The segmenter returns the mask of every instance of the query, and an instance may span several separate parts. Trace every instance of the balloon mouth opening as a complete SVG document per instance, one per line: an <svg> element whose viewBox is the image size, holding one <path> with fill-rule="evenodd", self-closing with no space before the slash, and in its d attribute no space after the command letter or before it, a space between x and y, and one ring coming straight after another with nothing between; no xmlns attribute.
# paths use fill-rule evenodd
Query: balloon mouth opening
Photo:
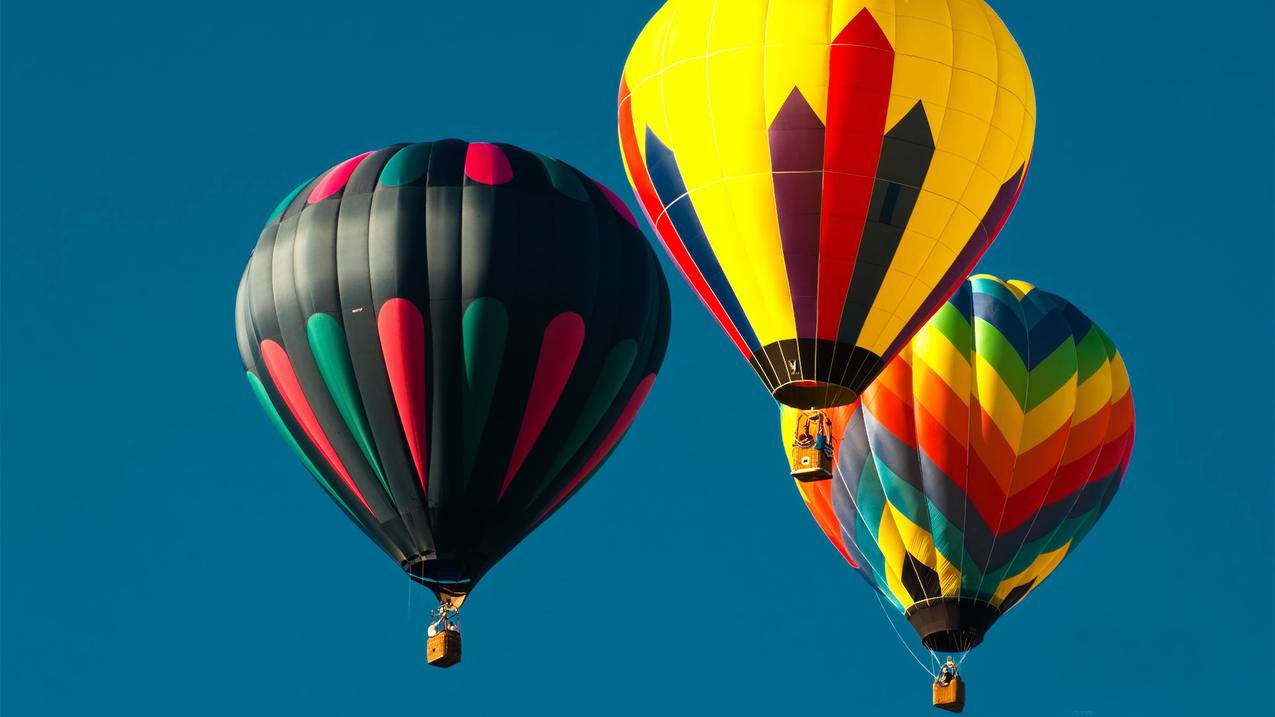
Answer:
<svg viewBox="0 0 1275 717"><path fill-rule="evenodd" d="M773 342L754 350L748 361L777 401L794 408L809 410L852 404L884 367L882 357L855 344L830 339L794 338Z"/></svg>
<svg viewBox="0 0 1275 717"><path fill-rule="evenodd" d="M774 389L772 393L775 399L781 403L797 409L818 409L846 405L854 402L858 397L858 392L850 388L831 383L809 380L800 380L784 384Z"/></svg>
<svg viewBox="0 0 1275 717"><path fill-rule="evenodd" d="M437 596L462 597L470 592L477 581L471 574L466 563L459 560L426 556L418 556L404 561L401 566L413 580L432 590Z"/></svg>
<svg viewBox="0 0 1275 717"><path fill-rule="evenodd" d="M905 612L905 616L920 638L925 648L938 652L965 652L981 644L987 631L1001 615L1001 610L987 601L969 598L948 597L930 599L916 602Z"/></svg>

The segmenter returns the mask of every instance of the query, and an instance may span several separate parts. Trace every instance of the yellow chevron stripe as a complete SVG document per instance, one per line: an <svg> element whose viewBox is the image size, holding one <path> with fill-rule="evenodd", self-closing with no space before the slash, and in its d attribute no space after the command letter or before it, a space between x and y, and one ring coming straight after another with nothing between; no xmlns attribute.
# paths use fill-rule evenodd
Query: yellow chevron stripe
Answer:
<svg viewBox="0 0 1275 717"><path fill-rule="evenodd" d="M998 585L991 601L993 605L999 606L1013 589L1035 580L1037 586L1059 565L1070 549L1071 541L1060 548L1050 552L1041 554L1025 569L1016 575L1005 579Z"/></svg>
<svg viewBox="0 0 1275 717"><path fill-rule="evenodd" d="M1074 423L1077 389L1074 373L1072 378L1047 399L1024 416L1022 434L1017 445L1019 455L1031 450L1058 431L1060 427Z"/></svg>
<svg viewBox="0 0 1275 717"><path fill-rule="evenodd" d="M1073 423L1078 424L1083 422L1110 405L1113 394L1112 387L1113 374L1110 362L1106 362L1078 387L1074 411Z"/></svg>

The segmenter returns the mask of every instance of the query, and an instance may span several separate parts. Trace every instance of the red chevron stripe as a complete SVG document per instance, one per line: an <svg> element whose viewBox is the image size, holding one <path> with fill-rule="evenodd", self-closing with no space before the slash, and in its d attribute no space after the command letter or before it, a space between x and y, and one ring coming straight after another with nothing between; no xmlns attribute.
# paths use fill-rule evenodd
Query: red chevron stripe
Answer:
<svg viewBox="0 0 1275 717"><path fill-rule="evenodd" d="M918 403L916 413L917 442L920 449L941 472L964 490L968 482L967 469L968 446L962 442L966 436L963 432L957 435L950 433L947 427L961 424L952 424L945 418L938 418Z"/></svg>
<svg viewBox="0 0 1275 717"><path fill-rule="evenodd" d="M897 439L914 450L917 448L914 414L907 401L884 386L877 386L877 390L873 391L871 396L865 395L862 401L865 409L872 415L873 419Z"/></svg>
<svg viewBox="0 0 1275 717"><path fill-rule="evenodd" d="M830 49L828 94L819 254L817 337L824 339L836 339L868 212L884 135L893 74L894 50L871 13L865 8L838 34Z"/></svg>
<svg viewBox="0 0 1275 717"><path fill-rule="evenodd" d="M992 473L977 453L971 451L967 460L967 484L963 487L970 504L980 516L986 525L995 526L1000 518L1005 499Z"/></svg>
<svg viewBox="0 0 1275 717"><path fill-rule="evenodd" d="M1019 455L1014 467L1014 474L1009 491L1011 496L1033 489L1040 484L1047 485L1059 467L1062 455L1070 439L1071 428L1069 423L1064 423L1054 433L1037 445Z"/></svg>
<svg viewBox="0 0 1275 717"><path fill-rule="evenodd" d="M1083 487L1093 474L1107 430L1111 409L1107 407L1098 411L1092 416L1072 428L1067 447L1047 497L1043 500L1043 504L1050 504L1067 498Z"/></svg>
<svg viewBox="0 0 1275 717"><path fill-rule="evenodd" d="M991 469L993 475L1010 476L1017 452L1004 436L999 427L977 400L977 396L971 396L971 410L974 414L970 439L971 454L979 456L987 468ZM997 482L997 490L1001 490Z"/></svg>

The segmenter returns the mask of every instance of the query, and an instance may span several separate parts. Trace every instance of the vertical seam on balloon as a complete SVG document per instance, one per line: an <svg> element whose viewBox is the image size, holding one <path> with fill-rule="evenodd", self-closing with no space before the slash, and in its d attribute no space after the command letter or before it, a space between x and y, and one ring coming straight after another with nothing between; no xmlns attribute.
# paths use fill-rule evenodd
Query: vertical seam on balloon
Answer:
<svg viewBox="0 0 1275 717"><path fill-rule="evenodd" d="M711 44L712 30L720 0L713 0L713 3L705 36L704 65L706 97L706 106L714 147L714 153L718 160L719 174L725 176L724 166L721 160L720 142L717 136L713 110L713 103L711 89L711 74L709 70L709 48ZM725 191L726 198L732 209L732 219L737 223L737 219L734 214L733 205L729 191ZM661 75L661 105L664 109L663 86L663 80ZM662 68L661 73L668 68L663 66L663 50L662 52L661 64ZM747 357L751 357L753 350L749 347ZM665 121L668 126L667 109L665 109ZM735 331L742 337L742 332L735 326ZM688 188L688 201L690 200ZM732 318L731 323L735 323Z"/></svg>
<svg viewBox="0 0 1275 717"><path fill-rule="evenodd" d="M376 358L368 368L379 380L376 390L384 402L383 407L393 411L390 422L379 434L373 430L374 444L380 452L382 440L388 449L387 453L395 454L402 471L411 472L414 466L401 456L409 449L407 437L404 432L385 361L385 354L380 341L380 330L373 278L373 241L374 209L378 196L388 187L400 192L421 177L406 177L400 168L420 153L420 146L425 145L432 151L432 143L410 143L396 150L381 167L370 190L369 211L362 228L362 261L355 266L366 287L368 305L362 308L371 313L370 331ZM431 531L425 496L416 494L419 481L410 481L410 475L399 473L398 478L403 479L399 496L394 505L410 537L412 549L420 553L427 549L431 541ZM392 167L394 171L388 178L387 171ZM415 512L419 517L407 518ZM425 211L423 202L419 211ZM342 323L347 319L342 313Z"/></svg>
<svg viewBox="0 0 1275 717"><path fill-rule="evenodd" d="M1001 92L1001 80L1002 66L1000 55L1002 49L997 40L997 34L992 28L992 22L987 17L987 12L990 8L984 2L980 9L993 39L993 44L996 48L996 57L995 61L996 73L996 79L986 78L993 81L996 88L991 113L994 118L1000 100ZM999 232L999 227L994 231L989 229L984 223L988 219L987 212L991 210L999 195L999 191L992 199L988 208L978 220L978 226L986 233L987 239L986 245L990 245ZM994 128L989 117L988 124L988 129L985 134L976 159L974 163L976 171L982 169L981 160L986 152L988 140ZM1008 216L1008 212L1002 218L994 219L1001 224ZM971 210L958 200L958 204L974 214ZM1011 157L1010 163L1011 167L1013 161ZM954 76L955 68L952 70ZM1010 209L1013 206L1011 202Z"/></svg>
<svg viewBox="0 0 1275 717"><path fill-rule="evenodd" d="M550 321L544 332L534 375L516 442L497 500L501 500L546 426L572 375L585 337L585 326L580 315L573 312L563 312Z"/></svg>
<svg viewBox="0 0 1275 717"><path fill-rule="evenodd" d="M824 122L825 129L824 144L824 156L821 163L820 194L821 198L820 215L820 223L816 248L815 263L816 267L814 305L814 343L813 356L814 368L812 375L818 380L820 346L818 330L821 306L819 301L822 278L819 268L822 261L823 221L823 204L828 198L827 148L830 119L832 85L831 72L833 45L836 38L834 34L834 0L825 1L825 36L827 40L827 85ZM827 404L832 386L825 382L821 404ZM829 365L835 360L836 346L834 345Z"/></svg>
<svg viewBox="0 0 1275 717"><path fill-rule="evenodd" d="M1076 397L1073 401L1071 414L1068 418L1068 434L1059 453L1058 462L1054 465L1049 485L1042 496L1041 504L1035 507L1030 523L1024 531L1022 540L1009 560L1005 563L1006 571L996 587L997 591L1006 579L1014 576L1011 572L1018 557L1028 540L1035 525L1038 520L1047 500L1060 468L1062 459L1066 454L1066 449L1069 444L1074 426L1075 403L1079 396L1078 392ZM1007 493L1006 506L1013 496L1014 478L1012 472ZM1029 381L1024 393L1025 400L1030 400L1030 369L1027 375ZM1069 329L1074 353L1078 350L1074 334L1069 325ZM1081 491L1077 490L1074 496L1073 507L1080 497ZM1079 376L1078 371L1074 374L1077 380L1077 392L1079 389ZM1062 521L1051 533L1051 538L1061 526ZM1026 422L1028 412L1024 410L1024 421ZM1029 348L1030 352L1030 331L1028 331ZM1064 315L1061 320L1068 321ZM1062 520L1066 521L1066 514Z"/></svg>
<svg viewBox="0 0 1275 717"><path fill-rule="evenodd" d="M769 52L769 23L772 7L772 0L765 0L765 7L762 25L762 42L761 105L762 109L761 116L764 124L768 125L767 110L768 106L767 97L768 86L767 77L767 71ZM772 196L774 189L773 157L771 155L768 142L766 148L768 162L771 167L770 177ZM782 340L775 345L786 370L789 359L784 351L784 346ZM775 368L768 352L762 351L775 374L777 379L781 376L789 377L787 372L781 373ZM797 361L800 368L800 351L797 351ZM796 332L796 318L794 314L794 339ZM791 287L789 287L789 297L791 297Z"/></svg>
<svg viewBox="0 0 1275 717"><path fill-rule="evenodd" d="M391 510L396 514L400 512L393 492L390 488L383 463L369 421L357 377L354 372L341 296L340 266L341 216L347 205L342 201L338 204L332 248L334 291L337 298L335 318L328 314L339 332L339 358L341 375L337 379L349 384L353 399L347 402L355 420L351 421L335 398L333 388L314 348L314 340L309 331L311 316L305 320L307 337L311 346L311 353L329 394L345 422L350 433L383 488ZM364 161L378 153L373 151L361 154L351 168L339 190L343 200L350 180ZM372 197L376 184L368 191L369 217Z"/></svg>
<svg viewBox="0 0 1275 717"><path fill-rule="evenodd" d="M486 309L489 305L499 308L502 323L499 346L491 375L486 377L487 383L483 388L483 396L474 396L478 367L476 363L473 369L476 375L470 376L469 358L466 358L466 391L464 408L482 409L482 416L475 416L474 426L466 426L466 437L473 441L470 448L465 449L462 461L463 481L465 485L469 484L486 429L496 386L503 363L504 353L508 336L508 314L502 302L493 296L480 296L473 300L462 315L462 339L465 356L469 356L468 335L466 328L466 320L475 307L481 303L481 308ZM488 338L486 331L491 325L485 321L481 328L480 334L484 339ZM485 318L475 314L475 318Z"/></svg>
<svg viewBox="0 0 1275 717"><path fill-rule="evenodd" d="M938 149L939 141L947 115L950 110L951 100L951 90L955 74L955 64L956 50L955 45L958 35L952 15L950 5L946 2L941 3L941 5L948 13L948 25L952 32L952 48L951 53L946 64L949 70L949 75L947 85L947 94L945 95L943 109L943 119L940 120L937 127L931 125L931 131L935 146L935 152L937 155ZM935 236L919 266L923 267L933 253L935 247L941 243L941 238L946 232L951 223L953 217L956 213L955 207L952 212L948 217L944 224L944 226ZM903 302L908 292L905 291L889 312L892 317L899 318L896 312ZM890 348L899 341L896 340L889 345L883 356L884 361L892 358ZM926 182L923 180L918 188L918 203L921 197L926 191L925 186ZM909 288L913 285L918 284L918 277L911 277ZM884 326L878 333L873 342L875 343L880 340L880 336L884 331ZM958 207L964 208L959 199L952 199L953 203ZM924 101L919 97L918 102L922 107L922 111L924 111ZM911 320L906 319L904 321L904 331ZM922 310L926 301L924 299L918 311ZM899 0L895 0L896 12ZM974 162L976 168L978 162ZM893 266L893 258L890 265ZM939 305L941 308L941 301Z"/></svg>
<svg viewBox="0 0 1275 717"><path fill-rule="evenodd" d="M706 94L710 117L715 154L722 178L718 181L725 185L724 190L733 223L737 230L740 223L735 203L730 188L730 180L742 178L738 176L726 178L720 142L718 138L715 123L713 119L712 108L713 98L710 90L708 64L708 44L711 39L711 31L713 23L720 0L714 4L713 15L710 19L709 33L706 39L705 54ZM746 259L744 263L748 270L748 275L757 289L757 295L763 298L761 309L768 314L773 312L762 289L764 285L758 278L754 262L748 257L745 244L739 243ZM763 70L762 74L763 90L763 97L761 111L761 117L764 125L766 118L766 109L764 97L766 54L766 29L768 25L770 6L769 0L767 0L762 26L763 34L760 50L762 54ZM761 353L761 359L757 359L759 364L764 359L777 379L781 375L771 359L770 354L762 349L767 345L758 338L758 349L749 356L750 361L756 354ZM773 171L756 173L752 176L766 176L770 178L772 195L773 197ZM767 166L771 166L770 149L768 143L766 147L767 159ZM779 346L781 360L787 361L782 349L782 342ZM751 325L751 321L745 315L745 319L749 322L753 335L757 337L757 332ZM784 281L787 285L787 277L785 273ZM791 288L787 293L791 296Z"/></svg>
<svg viewBox="0 0 1275 717"><path fill-rule="evenodd" d="M328 439L311 408L284 348L272 339L267 339L261 343L263 358L272 381L280 392L289 410L301 425L307 436L337 473L345 485L355 495L366 510L375 518L375 513L353 480Z"/></svg>
<svg viewBox="0 0 1275 717"><path fill-rule="evenodd" d="M962 542L961 549L961 563L960 568L961 582L958 588L958 596L965 596L965 560L969 552L968 510L970 501L970 480L969 467L972 445L973 423L976 413L972 404L977 387L977 376L974 363L974 345L973 284L966 278L957 289L958 295L962 288L967 289L969 312L961 311L961 315L966 321L969 328L969 340L967 344L965 360L970 372L970 396L966 397L967 412L964 469L966 473L966 486L962 493L964 501L961 529Z"/></svg>
<svg viewBox="0 0 1275 717"><path fill-rule="evenodd" d="M1020 452L1023 431L1021 429L1013 444L1014 454L1009 473L1009 483L1005 490L1005 497L1001 507L1001 513L992 534L992 542L989 548L987 557L981 571L979 584L975 591L976 597L982 594L984 584L988 574L992 569L991 562L995 554L995 546L1000 537L1000 533L1011 495L1013 484L1013 478L1020 456ZM1021 320L1026 330L1026 316L1019 301L1014 307L1015 318ZM1024 360L1025 365L1031 365L1031 349L1030 332L1025 331L1028 355ZM1030 392L1030 372L1027 372L1024 381L1024 396Z"/></svg>
<svg viewBox="0 0 1275 717"><path fill-rule="evenodd" d="M468 161L471 149L475 143L466 143L465 153L461 163L461 175L459 191L460 212L456 214L456 266L462 271L456 282L456 299L455 315L463 342L463 320L464 298L466 294L466 288L464 284L465 248L465 224L464 220L467 197L466 185L473 179L468 176ZM460 493L462 497L469 485L469 475L461 475ZM459 408L463 425L466 406L463 400L464 395L462 391L462 404ZM460 470L464 472L464 454L462 441ZM437 372L437 365L429 369L426 375L435 376ZM427 309L432 320L434 306L432 300ZM439 477L440 483L454 478L452 476L444 475ZM495 201L495 185L487 185L491 187L493 205ZM442 391L434 391L436 399ZM426 412L430 411L432 407L427 403ZM479 445L475 453L482 451ZM453 320L452 316L448 316L447 320ZM512 165L510 178L512 181Z"/></svg>

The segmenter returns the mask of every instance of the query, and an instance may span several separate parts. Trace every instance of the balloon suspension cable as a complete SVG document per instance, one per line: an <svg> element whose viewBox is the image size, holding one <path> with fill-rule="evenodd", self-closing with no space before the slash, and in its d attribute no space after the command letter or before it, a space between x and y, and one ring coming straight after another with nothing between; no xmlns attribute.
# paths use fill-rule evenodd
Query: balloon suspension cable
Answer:
<svg viewBox="0 0 1275 717"><path fill-rule="evenodd" d="M879 593L873 591L874 594L882 611L900 643L928 676L935 677L936 675L935 671L918 657L904 638L896 626ZM936 655L930 650L932 659L937 659Z"/></svg>
<svg viewBox="0 0 1275 717"><path fill-rule="evenodd" d="M430 612L434 619L427 631L427 635L431 637L443 630L449 630L459 632L458 614L459 610L450 597L442 597L439 606Z"/></svg>

